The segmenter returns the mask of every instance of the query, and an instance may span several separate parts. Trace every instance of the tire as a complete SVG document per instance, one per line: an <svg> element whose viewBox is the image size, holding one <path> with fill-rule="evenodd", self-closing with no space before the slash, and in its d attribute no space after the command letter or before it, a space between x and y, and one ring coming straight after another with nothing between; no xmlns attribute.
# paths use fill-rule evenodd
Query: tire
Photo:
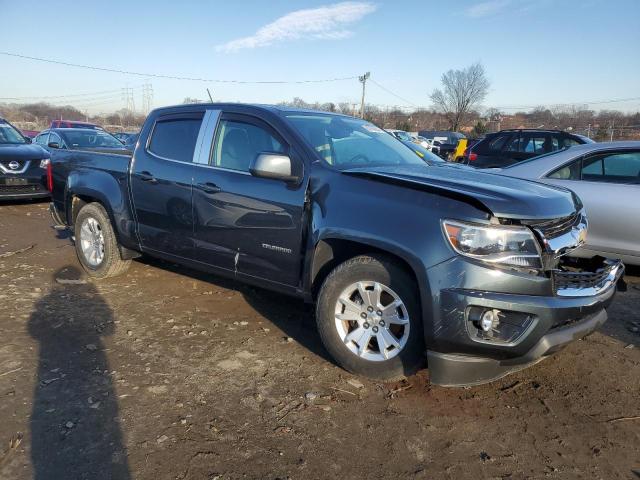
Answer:
<svg viewBox="0 0 640 480"><path fill-rule="evenodd" d="M118 243L109 217L103 206L95 202L84 205L79 212L74 223L75 247L78 258L82 266L89 276L98 279L116 276L126 272L131 262L130 260L122 260L118 247ZM102 253L95 255L90 255L92 251ZM87 243L90 239L99 242L96 244L91 242ZM86 229L83 233L83 225Z"/></svg>
<svg viewBox="0 0 640 480"><path fill-rule="evenodd" d="M326 278L319 293L316 306L316 320L319 333L324 346L339 365L350 372L376 380L395 381L413 374L423 366L425 361L425 344L417 290L414 278L387 256L363 255L348 260L336 267ZM363 286L366 294L375 300L376 283L382 290L380 305L389 307L392 301L398 299L403 303L402 307L375 310L370 313L360 293ZM392 334L400 349L389 341L388 333ZM355 284L359 287L350 297ZM389 347L382 348L379 339ZM367 340L368 330L372 338ZM386 317L388 322L379 322ZM407 322L399 326L398 321ZM369 301L371 307L376 301ZM362 318L363 312L368 317Z"/></svg>

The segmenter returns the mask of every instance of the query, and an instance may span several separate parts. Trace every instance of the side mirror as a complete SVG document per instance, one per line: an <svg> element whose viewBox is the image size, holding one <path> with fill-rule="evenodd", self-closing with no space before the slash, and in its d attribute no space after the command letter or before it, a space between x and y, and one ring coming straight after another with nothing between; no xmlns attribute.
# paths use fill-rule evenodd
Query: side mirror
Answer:
<svg viewBox="0 0 640 480"><path fill-rule="evenodd" d="M286 155L275 153L260 153L251 164L249 170L252 175L256 177L282 180L288 182L298 182L300 179L299 175L293 173L291 158Z"/></svg>
<svg viewBox="0 0 640 480"><path fill-rule="evenodd" d="M48 145L49 148L58 149L60 148L60 144L57 142L49 142Z"/></svg>

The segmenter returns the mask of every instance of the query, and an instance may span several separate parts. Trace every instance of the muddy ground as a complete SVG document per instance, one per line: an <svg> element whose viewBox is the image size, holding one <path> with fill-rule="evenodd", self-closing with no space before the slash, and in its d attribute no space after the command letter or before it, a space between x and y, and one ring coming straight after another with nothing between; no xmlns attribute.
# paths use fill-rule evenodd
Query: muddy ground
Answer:
<svg viewBox="0 0 640 480"><path fill-rule="evenodd" d="M69 238L51 228L45 203L0 204L0 479L300 479L333 478L359 479L510 478L640 478L640 277L627 275L629 290L619 294L610 310L610 319L603 329L537 365L489 385L465 389L430 387L426 370L402 383L381 384L354 377L333 364L319 342L310 309L296 300L149 259L135 261L126 275L108 281L84 282Z"/></svg>

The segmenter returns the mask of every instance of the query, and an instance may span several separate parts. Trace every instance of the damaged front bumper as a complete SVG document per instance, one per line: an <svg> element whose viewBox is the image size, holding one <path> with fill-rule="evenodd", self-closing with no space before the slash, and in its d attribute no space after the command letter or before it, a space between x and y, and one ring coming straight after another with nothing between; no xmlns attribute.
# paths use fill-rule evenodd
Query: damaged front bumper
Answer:
<svg viewBox="0 0 640 480"><path fill-rule="evenodd" d="M561 264L551 274L550 278L537 279L529 286L531 294L527 293L526 277L505 274L518 293L501 293L482 289L468 288L468 284L440 290L437 318L431 331L427 332L427 355L431 383L447 386L475 385L489 382L526 367L559 350L569 343L590 334L607 320L606 310L616 293L616 285L625 270L621 261L595 259L581 264ZM483 330L479 320L486 311L495 321L488 331ZM474 270L482 267L470 266L470 277L474 278ZM475 278L480 274L475 270ZM504 281L496 286L505 285Z"/></svg>

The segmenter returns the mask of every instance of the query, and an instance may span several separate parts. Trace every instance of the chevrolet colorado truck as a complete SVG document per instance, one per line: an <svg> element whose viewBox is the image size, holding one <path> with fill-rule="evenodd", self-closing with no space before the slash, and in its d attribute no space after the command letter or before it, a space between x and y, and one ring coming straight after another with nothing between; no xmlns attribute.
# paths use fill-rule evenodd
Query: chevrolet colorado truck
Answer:
<svg viewBox="0 0 640 480"><path fill-rule="evenodd" d="M292 295L316 304L317 328L324 345L340 367L382 381L413 374L427 360L432 383L452 386L476 384L494 380L537 361L595 330L607 319L606 312L624 268L620 261L595 258L582 265L572 264L564 255L583 243L588 223L579 198L569 190L494 174L428 165L400 142L369 122L337 114L272 106L232 104L197 104L156 109L148 115L132 155L53 149L49 173L53 199L51 210L54 221L73 230L78 259L90 277L103 278L125 272L132 258L144 254Z"/></svg>

